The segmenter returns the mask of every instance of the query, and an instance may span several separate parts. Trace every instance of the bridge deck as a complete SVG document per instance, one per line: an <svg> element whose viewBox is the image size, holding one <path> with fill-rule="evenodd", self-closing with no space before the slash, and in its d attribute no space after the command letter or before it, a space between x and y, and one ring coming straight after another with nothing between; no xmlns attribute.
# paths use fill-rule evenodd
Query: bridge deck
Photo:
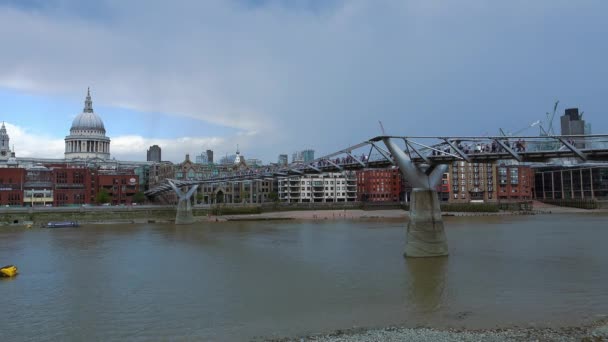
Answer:
<svg viewBox="0 0 608 342"><path fill-rule="evenodd" d="M353 171L368 168L385 168L395 165L389 152L378 145L384 139L398 139L403 141L405 150L413 162L417 164L450 164L456 161L466 161L474 163L483 163L514 159L524 162L545 162L552 159L574 158L593 161L608 161L608 148L577 148L576 145L583 146L606 146L607 135L588 136L552 136L530 137L419 137L415 139L434 139L435 144L423 144L411 137L380 136L342 150L324 156L307 163L262 170L237 171L229 175L191 180L172 180L177 187L199 184L252 181L273 178L294 176L324 172L339 172L347 170ZM145 192L146 196L153 196L172 190L170 184L162 184L155 188ZM471 148L480 145L487 147L493 145L491 150L496 152L481 151L469 152ZM369 152L363 151L362 157L355 157L355 150L362 151L363 148L368 148ZM518 146L524 138L529 149L523 153L524 146ZM463 151L462 145L466 146L467 153ZM553 146L551 150L542 147ZM374 156L371 151L377 151Z"/></svg>

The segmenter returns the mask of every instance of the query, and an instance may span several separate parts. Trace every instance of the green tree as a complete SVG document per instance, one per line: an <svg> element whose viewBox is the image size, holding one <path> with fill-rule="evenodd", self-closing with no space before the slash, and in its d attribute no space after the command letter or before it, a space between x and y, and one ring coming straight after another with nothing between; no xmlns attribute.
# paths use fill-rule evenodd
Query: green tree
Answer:
<svg viewBox="0 0 608 342"><path fill-rule="evenodd" d="M145 202L146 198L145 194L142 192L137 192L133 197L133 202L137 203L141 203Z"/></svg>
<svg viewBox="0 0 608 342"><path fill-rule="evenodd" d="M99 204L104 204L109 202L110 200L110 196L107 190L106 189L102 189L97 193L96 198L96 202Z"/></svg>
<svg viewBox="0 0 608 342"><path fill-rule="evenodd" d="M199 202L199 205L202 201L204 197L202 193L197 193L196 198L198 204Z"/></svg>

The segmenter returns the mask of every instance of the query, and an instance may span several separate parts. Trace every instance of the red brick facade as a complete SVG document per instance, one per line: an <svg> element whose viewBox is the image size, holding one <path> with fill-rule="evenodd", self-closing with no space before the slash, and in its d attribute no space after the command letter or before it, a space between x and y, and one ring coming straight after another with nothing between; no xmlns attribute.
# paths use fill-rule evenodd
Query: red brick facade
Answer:
<svg viewBox="0 0 608 342"><path fill-rule="evenodd" d="M0 168L0 205L4 206L8 205L13 206L23 206L23 185L25 181L25 169L21 168Z"/></svg>
<svg viewBox="0 0 608 342"><path fill-rule="evenodd" d="M92 203L94 200L94 196L92 196L95 192L91 190L91 186L95 183L91 181L92 175L91 170L87 168L52 167L53 176L54 190L53 197L55 206L75 205Z"/></svg>
<svg viewBox="0 0 608 342"><path fill-rule="evenodd" d="M529 200L533 198L534 172L529 166L512 166L497 165L497 197L499 201L504 200Z"/></svg>
<svg viewBox="0 0 608 342"><path fill-rule="evenodd" d="M357 200L360 201L378 202L393 201L399 201L402 193L403 183L401 174L397 168L393 169L387 169L367 170L357 171Z"/></svg>
<svg viewBox="0 0 608 342"><path fill-rule="evenodd" d="M95 204L97 194L100 188L106 189L110 196L110 203L114 205L125 204L131 204L133 196L139 191L139 180L137 175L124 171L119 174L106 173L102 174L97 170L83 167L74 167L62 165L48 165L44 167L38 166L30 169L18 168L0 168L0 206L18 206L43 205L64 206L90 204Z"/></svg>
<svg viewBox="0 0 608 342"><path fill-rule="evenodd" d="M131 174L100 174L97 176L99 192L102 189L106 190L110 196L112 205L124 204L129 205L133 203L133 197L139 190L139 180L137 175Z"/></svg>

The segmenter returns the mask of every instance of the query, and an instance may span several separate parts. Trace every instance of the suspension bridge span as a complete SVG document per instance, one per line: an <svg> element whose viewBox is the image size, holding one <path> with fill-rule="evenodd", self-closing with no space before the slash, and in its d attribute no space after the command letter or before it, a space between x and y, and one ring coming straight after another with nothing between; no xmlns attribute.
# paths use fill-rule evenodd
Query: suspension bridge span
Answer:
<svg viewBox="0 0 608 342"><path fill-rule="evenodd" d="M174 180L170 179L145 193L149 197L154 197L169 191L177 193L179 199L176 220L177 224L193 223L191 197L199 185L273 179L314 173L335 172L373 168L384 168L396 166L413 188L410 204L410 217L408 222L405 255L409 257L420 257L443 256L448 254L447 243L436 189L449 164L456 161L477 162L490 162L502 160L513 160L524 163L542 163L557 159L571 159L584 162L593 161L608 161L608 135L598 134L594 135L488 136L435 137L431 136L377 136L357 144L323 156L308 162L234 172L222 175L204 177L200 179Z"/></svg>

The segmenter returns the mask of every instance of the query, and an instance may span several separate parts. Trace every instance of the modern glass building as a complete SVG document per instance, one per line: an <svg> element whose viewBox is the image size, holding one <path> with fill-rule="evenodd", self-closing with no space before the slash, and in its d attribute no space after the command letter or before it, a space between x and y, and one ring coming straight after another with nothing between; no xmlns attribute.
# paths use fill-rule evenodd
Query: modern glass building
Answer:
<svg viewBox="0 0 608 342"><path fill-rule="evenodd" d="M549 166L537 168L535 174L535 182L536 198L540 200L567 199L597 199L599 200L608 199L608 165L578 165L574 166Z"/></svg>

